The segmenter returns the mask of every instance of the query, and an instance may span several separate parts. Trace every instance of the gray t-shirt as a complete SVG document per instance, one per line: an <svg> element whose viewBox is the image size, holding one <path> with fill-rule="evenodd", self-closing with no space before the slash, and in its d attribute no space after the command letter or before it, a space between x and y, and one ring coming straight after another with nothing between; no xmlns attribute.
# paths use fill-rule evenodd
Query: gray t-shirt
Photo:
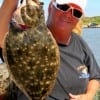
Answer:
<svg viewBox="0 0 100 100"><path fill-rule="evenodd" d="M85 42L81 37L73 33L72 34L71 40L69 45L65 46L63 45L59 45L60 55L60 59L61 63L60 64L60 68L57 79L56 80L55 85L50 95L51 96L46 97L46 100L67 100L69 96L68 97L68 93L78 94L87 92L86 91L87 85L88 85L88 81L92 79L96 79L99 80L100 78L100 70L92 53L90 49ZM22 92L18 92L18 100L28 100L23 94ZM54 99L55 98L57 99Z"/></svg>
<svg viewBox="0 0 100 100"><path fill-rule="evenodd" d="M54 100L53 98L57 98L55 100L57 99L58 100L64 100L68 99L68 93L78 94L83 93L87 92L86 91L87 85L88 85L88 81L92 79L100 79L100 70L92 53L90 49L87 45L85 41L79 36L73 33L72 32L72 37L69 45L68 46L60 45L59 44L60 56L60 62L61 60L60 68L56 82L54 87L50 95L52 97L47 97L47 99L45 100Z"/></svg>

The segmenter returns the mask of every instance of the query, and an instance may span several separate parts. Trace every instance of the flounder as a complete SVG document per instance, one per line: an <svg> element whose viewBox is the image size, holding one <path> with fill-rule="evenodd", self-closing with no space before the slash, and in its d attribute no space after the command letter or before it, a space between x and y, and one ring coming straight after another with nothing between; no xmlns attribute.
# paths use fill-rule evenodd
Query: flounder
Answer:
<svg viewBox="0 0 100 100"><path fill-rule="evenodd" d="M11 76L12 79L15 83L21 90L29 99L30 100L42 100L49 94L53 87L56 79L59 68L60 57L59 56L59 50L55 40L45 24L44 14L43 7L43 3L42 3L37 0L26 0L26 6L22 7L21 10L21 15L22 19L24 22L28 27L26 30L22 30L12 24L10 30L5 39L4 47L3 51L4 57L5 62L7 63L7 67Z"/></svg>

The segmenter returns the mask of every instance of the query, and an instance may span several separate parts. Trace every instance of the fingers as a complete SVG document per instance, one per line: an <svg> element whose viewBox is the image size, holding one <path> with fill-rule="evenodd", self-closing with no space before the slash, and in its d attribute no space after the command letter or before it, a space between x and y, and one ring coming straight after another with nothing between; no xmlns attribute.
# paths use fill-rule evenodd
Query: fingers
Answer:
<svg viewBox="0 0 100 100"><path fill-rule="evenodd" d="M37 6L41 3L37 0L26 0L26 3L30 5L34 5Z"/></svg>
<svg viewBox="0 0 100 100"><path fill-rule="evenodd" d="M69 92L70 100L81 100L81 95L74 95L70 93Z"/></svg>

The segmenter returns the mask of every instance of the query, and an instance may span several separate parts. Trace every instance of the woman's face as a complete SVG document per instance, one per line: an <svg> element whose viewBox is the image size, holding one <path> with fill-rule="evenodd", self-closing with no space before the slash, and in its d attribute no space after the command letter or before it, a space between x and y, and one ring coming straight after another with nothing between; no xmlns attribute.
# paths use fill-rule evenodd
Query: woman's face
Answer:
<svg viewBox="0 0 100 100"><path fill-rule="evenodd" d="M71 3L67 5L68 4L62 5L64 6L55 5L54 2L50 4L49 7L49 13L47 23L48 28L49 28L53 35L56 39L58 42L60 38L61 39L63 40L66 39L67 35L69 35L69 32L70 34L72 30L76 25L79 20L79 18L78 18L73 15L73 10L71 9L75 8L79 10L81 13L82 11L82 9L78 6L74 4L71 4ZM77 15L77 10L76 13ZM75 15L75 12L74 13Z"/></svg>

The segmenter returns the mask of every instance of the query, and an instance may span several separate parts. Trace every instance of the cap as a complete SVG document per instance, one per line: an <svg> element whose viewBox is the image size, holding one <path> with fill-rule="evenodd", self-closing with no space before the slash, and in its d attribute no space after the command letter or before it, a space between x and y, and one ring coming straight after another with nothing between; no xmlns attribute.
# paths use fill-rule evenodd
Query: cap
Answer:
<svg viewBox="0 0 100 100"><path fill-rule="evenodd" d="M84 12L87 2L87 0L56 0L57 3L60 4L73 3L81 7Z"/></svg>

